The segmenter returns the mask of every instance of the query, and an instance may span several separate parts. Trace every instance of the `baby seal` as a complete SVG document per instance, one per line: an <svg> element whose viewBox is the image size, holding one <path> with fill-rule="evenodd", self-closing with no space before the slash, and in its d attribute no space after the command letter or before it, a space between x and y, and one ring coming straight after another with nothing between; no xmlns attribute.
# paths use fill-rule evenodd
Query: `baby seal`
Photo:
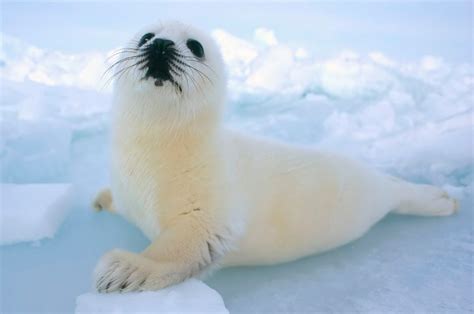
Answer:
<svg viewBox="0 0 474 314"><path fill-rule="evenodd" d="M340 246L360 237L373 225L390 212L415 215L442 216L454 213L458 204L442 190L433 186L414 184L377 172L342 156L241 134L223 127L221 116L226 96L226 73L218 47L208 35L192 27L176 22L170 22L150 27L136 35L121 52L119 61L113 66L115 79L112 132L111 187L100 192L94 204L97 209L106 209L124 216L139 227L152 242L140 255L118 249L107 253L100 259L95 271L95 282L98 292L157 290L201 274L218 266L271 264L284 262Z"/></svg>

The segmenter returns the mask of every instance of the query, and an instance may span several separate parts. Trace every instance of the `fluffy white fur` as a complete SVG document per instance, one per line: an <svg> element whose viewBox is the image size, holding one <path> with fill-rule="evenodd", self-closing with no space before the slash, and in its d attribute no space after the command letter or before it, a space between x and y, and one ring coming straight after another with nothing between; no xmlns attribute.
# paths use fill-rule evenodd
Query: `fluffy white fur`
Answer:
<svg viewBox="0 0 474 314"><path fill-rule="evenodd" d="M187 68L188 77L174 77L184 88L179 94L170 82L155 87L153 79L141 80L144 72L135 66L125 71L115 83L111 174L111 188L100 192L94 206L119 213L140 227L153 243L141 254L115 250L102 256L95 272L97 289L101 292L159 289L197 275L218 265L247 265L280 263L339 246L358 238L389 212L433 216L450 215L456 210L458 204L442 190L432 186L412 184L377 172L341 156L240 134L221 125L221 110L225 101L226 77L220 53L210 37L191 27L178 23L166 23L141 31L128 46L135 47L137 41L145 32L154 32L157 37L172 39L194 69ZM190 38L200 41L205 51L205 60L197 61L184 43ZM119 65L118 72L133 64L132 60ZM138 52L124 51L122 58Z"/></svg>

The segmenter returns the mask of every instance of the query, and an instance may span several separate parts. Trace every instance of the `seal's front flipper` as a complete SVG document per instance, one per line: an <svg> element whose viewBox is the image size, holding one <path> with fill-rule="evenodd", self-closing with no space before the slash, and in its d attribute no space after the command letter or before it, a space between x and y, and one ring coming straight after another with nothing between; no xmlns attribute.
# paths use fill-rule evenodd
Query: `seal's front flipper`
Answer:
<svg viewBox="0 0 474 314"><path fill-rule="evenodd" d="M95 284L98 291L103 293L136 291L157 290L179 283L189 278L201 275L215 267L223 255L228 252L230 246L228 241L229 235L225 233L228 228L220 228L209 224L211 221L202 215L202 211L197 209L185 212L174 218L170 225L164 228L160 236L156 239L140 254L133 253L120 250L114 250L107 253L100 259L95 271ZM223 231L218 234L217 230Z"/></svg>
<svg viewBox="0 0 474 314"><path fill-rule="evenodd" d="M97 211L106 210L110 212L115 212L115 208L114 208L112 196L111 192L109 188L105 188L98 193L92 205L93 208Z"/></svg>

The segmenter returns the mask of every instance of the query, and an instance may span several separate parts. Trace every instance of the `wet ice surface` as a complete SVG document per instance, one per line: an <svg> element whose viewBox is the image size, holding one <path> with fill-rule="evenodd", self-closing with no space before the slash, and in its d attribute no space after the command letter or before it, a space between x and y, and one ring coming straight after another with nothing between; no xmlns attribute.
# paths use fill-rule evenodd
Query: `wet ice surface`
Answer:
<svg viewBox="0 0 474 314"><path fill-rule="evenodd" d="M255 32L263 47L234 37L221 29L212 33L223 49L230 72L230 98L225 123L248 132L326 149L336 150L365 161L392 174L417 182L441 185L461 199L461 212L453 217L425 218L409 216L388 216L361 239L338 249L290 263L274 266L225 269L208 278L206 282L222 295L227 308L232 312L316 311L339 312L343 311L456 312L472 311L473 280L472 195L472 92L474 85L472 65L452 64L430 55L415 63L401 63L377 53L364 57L347 51L328 60L308 59L304 51L292 50L278 43L266 29ZM139 230L122 219L109 213L94 213L89 206L98 189L107 184L107 147L110 94L86 88L96 85L95 79L102 70L103 55L91 59L89 55L72 57L13 44L2 57L5 68L2 74L1 132L0 150L2 183L41 183L74 182L72 210L53 239L40 241L34 245L25 243L1 247L1 312L73 312L76 297L92 290L92 271L99 257L108 250L118 248L139 252L149 244ZM283 66L275 69L268 65L269 58ZM79 69L87 70L78 76L72 75ZM62 66L57 68L58 57Z"/></svg>

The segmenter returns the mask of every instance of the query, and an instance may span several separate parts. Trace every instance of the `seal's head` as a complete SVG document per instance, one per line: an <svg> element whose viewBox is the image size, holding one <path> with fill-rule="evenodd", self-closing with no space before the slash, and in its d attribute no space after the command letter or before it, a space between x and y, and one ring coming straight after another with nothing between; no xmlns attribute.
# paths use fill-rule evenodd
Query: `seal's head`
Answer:
<svg viewBox="0 0 474 314"><path fill-rule="evenodd" d="M136 34L126 47L120 50L118 61L112 67L115 80L114 91L116 100L123 105L132 106L147 114L152 112L163 115L175 115L179 112L181 116L188 113L195 115L210 107L208 110L221 111L215 107L220 107L225 97L226 79L222 58L218 48L210 36L194 28L178 22L167 22L148 27Z"/></svg>

